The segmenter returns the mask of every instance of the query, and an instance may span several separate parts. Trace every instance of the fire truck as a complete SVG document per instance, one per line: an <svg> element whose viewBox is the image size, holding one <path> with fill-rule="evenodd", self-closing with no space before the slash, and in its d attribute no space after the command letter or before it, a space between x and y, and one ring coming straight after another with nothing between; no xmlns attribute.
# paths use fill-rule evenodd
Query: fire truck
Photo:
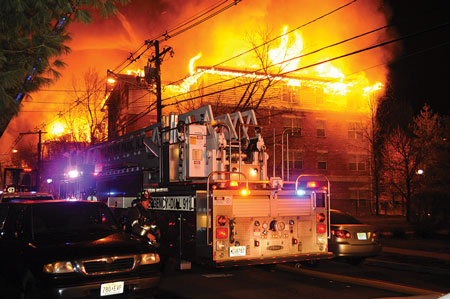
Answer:
<svg viewBox="0 0 450 299"><path fill-rule="evenodd" d="M3 171L3 189L2 187L3 192L7 192L11 193L16 192L21 192L36 191L36 171L29 168L20 168L6 167Z"/></svg>
<svg viewBox="0 0 450 299"><path fill-rule="evenodd" d="M71 163L90 180L95 179L95 195L97 199L106 202L111 208L119 211L130 207L140 191L150 192L152 196L151 209L161 230L160 254L178 259L181 268L187 267L193 262L219 267L304 261L332 258L332 253L328 252L330 184L327 178L310 175L299 176L294 183L288 184L277 177L268 177L267 172L268 155L254 111L236 112L214 117L210 105L186 113L163 116L161 122L107 142L93 146L82 153L81 163ZM93 185L85 182L77 185Z"/></svg>

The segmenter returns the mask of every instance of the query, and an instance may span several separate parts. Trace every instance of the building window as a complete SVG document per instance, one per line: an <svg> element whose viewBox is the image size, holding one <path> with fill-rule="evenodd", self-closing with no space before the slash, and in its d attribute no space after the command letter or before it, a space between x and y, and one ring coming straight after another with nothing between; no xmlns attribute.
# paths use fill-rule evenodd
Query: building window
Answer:
<svg viewBox="0 0 450 299"><path fill-rule="evenodd" d="M318 119L317 121L316 119L317 127L317 137L324 137L326 136L325 131L325 120Z"/></svg>
<svg viewBox="0 0 450 299"><path fill-rule="evenodd" d="M362 124L358 122L350 122L348 125L348 138L351 139L362 139L363 137L363 135Z"/></svg>
<svg viewBox="0 0 450 299"><path fill-rule="evenodd" d="M356 202L356 206L362 208L367 206L369 202L370 195L370 191L369 190L359 189L351 189L350 192L350 199L355 201Z"/></svg>
<svg viewBox="0 0 450 299"><path fill-rule="evenodd" d="M316 95L316 104L324 104L324 93L323 88L317 88L315 89Z"/></svg>
<svg viewBox="0 0 450 299"><path fill-rule="evenodd" d="M327 153L325 152L318 152L318 166L317 164L318 169L327 169Z"/></svg>
<svg viewBox="0 0 450 299"><path fill-rule="evenodd" d="M302 169L303 167L303 153L304 152L296 150L298 151L293 150L295 151L290 151L289 156L289 165L294 169Z"/></svg>
<svg viewBox="0 0 450 299"><path fill-rule="evenodd" d="M349 170L354 171L365 171L366 169L366 157L365 155L357 154L349 154Z"/></svg>
<svg viewBox="0 0 450 299"><path fill-rule="evenodd" d="M284 129L292 129L289 131L285 131L287 132L291 132L293 133L297 136L302 136L302 125L303 119L301 118L288 118L284 117L286 118L282 118L283 126Z"/></svg>
<svg viewBox="0 0 450 299"><path fill-rule="evenodd" d="M297 101L297 102L299 101L297 93L297 90L295 86L282 85L281 89L282 97L281 95L282 99L283 102L292 103Z"/></svg>
<svg viewBox="0 0 450 299"><path fill-rule="evenodd" d="M358 200L365 201L369 200L370 191L369 190L357 189L354 189L350 190L350 199L354 200Z"/></svg>

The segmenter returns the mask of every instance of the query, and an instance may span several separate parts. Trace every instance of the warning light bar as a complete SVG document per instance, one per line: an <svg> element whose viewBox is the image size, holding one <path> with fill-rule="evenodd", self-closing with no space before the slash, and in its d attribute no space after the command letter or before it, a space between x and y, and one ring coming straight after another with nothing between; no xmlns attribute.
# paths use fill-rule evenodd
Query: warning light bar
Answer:
<svg viewBox="0 0 450 299"><path fill-rule="evenodd" d="M307 181L307 186L305 187L310 188L316 188L318 186L316 182L312 181L308 182Z"/></svg>
<svg viewBox="0 0 450 299"><path fill-rule="evenodd" d="M306 191L302 189L298 189L297 191L296 189L296 193L298 196L302 196L306 194Z"/></svg>
<svg viewBox="0 0 450 299"><path fill-rule="evenodd" d="M238 186L238 182L233 180L232 181L231 180L229 184L230 186L231 187L237 187Z"/></svg>

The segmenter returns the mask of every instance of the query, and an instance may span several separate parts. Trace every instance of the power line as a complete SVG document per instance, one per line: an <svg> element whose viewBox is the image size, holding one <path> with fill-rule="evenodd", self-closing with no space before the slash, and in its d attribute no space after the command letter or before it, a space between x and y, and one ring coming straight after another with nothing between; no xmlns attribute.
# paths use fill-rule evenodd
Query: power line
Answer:
<svg viewBox="0 0 450 299"><path fill-rule="evenodd" d="M358 0L354 0L333 10L314 19L295 28L290 31L280 35L262 44L247 50L241 53L222 62L217 64L212 67L213 68L216 66L223 64L227 62L243 55L257 49L258 48L270 42L272 42L278 39L299 29L313 23L346 7L352 4ZM173 81L167 85L172 85L183 80L184 79L181 79L174 81ZM384 29L382 28L378 29L373 30L373 32L379 30ZM318 50L313 53L318 53L321 49ZM195 91L190 91L188 92L184 94L187 94ZM371 32L363 34L361 36L371 33ZM138 115L136 120L140 119L139 115ZM142 117L147 114L149 113L144 113ZM229 80L233 80L237 78L233 78ZM216 83L209 86L211 86L219 83ZM333 44L329 47L334 46ZM163 101L168 100L168 99L163 99L165 100ZM177 97L181 95L177 95L176 97ZM203 89L205 88L204 86Z"/></svg>
<svg viewBox="0 0 450 299"><path fill-rule="evenodd" d="M231 7L238 4L241 0L234 0L232 4L227 6L197 22L179 31L172 34L172 37L180 34L200 24L222 12ZM217 8L229 1L230 0L220 1L217 5L214 5L207 9L203 11L196 17L192 17L186 21L182 25L178 25L174 28L179 30L179 28L192 22L207 14L208 12L212 11ZM76 108L79 105L89 97L85 97L85 98L81 100L77 100L73 106L64 111L60 111L54 119L49 122L50 123L54 122L57 119L61 117L65 114ZM164 36L166 40L170 38L168 35L168 30L157 37L159 38ZM148 50L148 41L144 42L144 47L146 44L147 49L139 55L139 57L143 54ZM143 47L142 45L134 54L132 53L129 59ZM97 89L96 92L104 90L102 89ZM40 126L43 127L46 125L45 123ZM105 77L99 81L104 81ZM133 62L137 59L133 59L132 63ZM129 63L125 68L129 65Z"/></svg>
<svg viewBox="0 0 450 299"><path fill-rule="evenodd" d="M270 40L265 42L264 43L253 48L236 55L232 57L213 66L214 67L220 65L244 55L263 46L276 40L287 35L311 24L332 14L354 3L359 0L354 0L333 10L316 18L305 23L289 31Z"/></svg>
<svg viewBox="0 0 450 299"><path fill-rule="evenodd" d="M409 38L425 33L439 29L450 25L450 22L448 22L443 24L433 27L411 34L403 36L399 38L393 39L364 48L341 55L315 63L302 67L292 70L277 75L279 76L283 76L309 68L322 64L330 62L335 60L344 58L349 56L354 55L370 50ZM267 80L267 78L262 78L252 82L239 85L202 95L189 98L184 100L178 101L175 103L165 105L168 106L176 105L180 103L194 100L198 98L212 95L220 93L245 86L253 83L262 81Z"/></svg>
<svg viewBox="0 0 450 299"><path fill-rule="evenodd" d="M59 116L50 122L50 123L54 121L61 116L66 113L70 112L70 110L74 109L76 106L80 104L81 103L76 103L74 107L69 107L65 112L61 112L57 115ZM220 12L222 12L226 9L230 8L232 5L229 5L227 7L220 10ZM234 0L233 3L234 6L235 5L242 0ZM166 36L166 33L163 33L159 35L159 37ZM230 0L228 0L220 2L221 3L225 3L229 1ZM148 47L144 52L139 55L140 56L148 50ZM200 21L195 24L197 25L201 23ZM197 19L198 18L193 18L193 21ZM214 10L217 6L213 6ZM209 18L202 20L204 21L208 19L210 19ZM189 29L193 28L192 25ZM122 70L128 66L129 64L126 67L122 68ZM105 79L105 78L106 77L102 78ZM99 80L102 81L104 80ZM202 15L204 15L203 13ZM146 44L147 46L147 43Z"/></svg>
<svg viewBox="0 0 450 299"><path fill-rule="evenodd" d="M221 5L229 0L222 0L205 9L201 11L200 12L177 25L173 28L167 31L159 34L150 39L150 40L154 40L159 38L165 35L167 33L166 32L170 32L178 28L187 24L191 21L195 20L198 16L202 16L204 13L216 8L216 6ZM120 67L120 66L127 62L128 60L133 61L131 60L135 60L134 55L135 55L143 48L147 46L148 45L144 42L138 49L131 53L130 51L130 56L121 63L115 68L111 71L116 72Z"/></svg>
<svg viewBox="0 0 450 299"><path fill-rule="evenodd" d="M340 45L347 42L367 35L387 28L393 25L386 25L369 31L335 43L329 45L312 51L307 53L303 54L284 60L280 62L269 65L266 68L268 69L277 65L284 64L293 60L299 59L319 52L330 48L336 46ZM241 78L246 75L242 75L240 76L232 77L232 78L213 83L209 85L203 87L199 89L193 90L183 93L164 99L164 101L181 96L186 95L190 93L200 91L213 86L224 83ZM262 68L256 70L252 70L252 72L258 72L264 70ZM214 66L209 68L214 70ZM175 82L179 82L179 80Z"/></svg>
<svg viewBox="0 0 450 299"><path fill-rule="evenodd" d="M193 18L183 23L183 26L192 22L197 21L185 28L180 29L182 26L177 26L174 28L180 30L173 33L174 29L164 32L160 34L156 37L145 41L144 45L147 46L136 58L131 59L129 63L118 71L117 72L118 67L114 71L119 73L136 61L143 55L147 52L152 41L158 40L159 41L165 41L199 25L204 22L226 10L238 4L241 0L235 0L231 3L215 12L212 12L216 9L230 0L220 1L220 4L215 5L205 13L200 14L200 16ZM211 13L211 15L207 15L202 19L196 21L201 16L203 17L207 13ZM142 46L139 48L141 49L144 47ZM159 39L164 38L161 40Z"/></svg>

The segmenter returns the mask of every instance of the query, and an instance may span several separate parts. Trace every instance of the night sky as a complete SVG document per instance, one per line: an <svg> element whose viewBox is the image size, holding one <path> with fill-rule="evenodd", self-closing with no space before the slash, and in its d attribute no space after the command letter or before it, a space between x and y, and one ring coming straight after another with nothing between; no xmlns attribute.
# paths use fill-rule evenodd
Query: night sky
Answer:
<svg viewBox="0 0 450 299"><path fill-rule="evenodd" d="M415 112L419 111L425 103L429 104L434 112L441 114L450 114L450 27L448 23L446 27L403 40L396 58L390 66L390 76L389 81L392 86L394 97L411 103ZM443 24L450 22L450 0L417 1L395 0L385 0L392 8L392 14L391 23L395 25L398 37L419 32Z"/></svg>

